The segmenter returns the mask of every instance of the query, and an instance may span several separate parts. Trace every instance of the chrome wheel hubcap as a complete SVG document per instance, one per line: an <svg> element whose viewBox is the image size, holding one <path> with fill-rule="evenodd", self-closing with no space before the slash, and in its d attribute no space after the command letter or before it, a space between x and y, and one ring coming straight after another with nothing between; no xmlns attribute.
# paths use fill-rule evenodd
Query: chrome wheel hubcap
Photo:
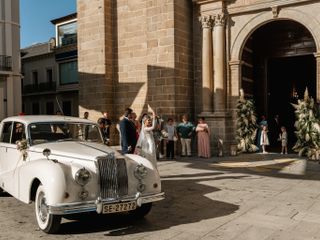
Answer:
<svg viewBox="0 0 320 240"><path fill-rule="evenodd" d="M48 214L48 205L46 203L46 199L44 193L42 193L44 192L40 193L39 199L39 203L38 208L39 217L43 223L44 222L47 220Z"/></svg>

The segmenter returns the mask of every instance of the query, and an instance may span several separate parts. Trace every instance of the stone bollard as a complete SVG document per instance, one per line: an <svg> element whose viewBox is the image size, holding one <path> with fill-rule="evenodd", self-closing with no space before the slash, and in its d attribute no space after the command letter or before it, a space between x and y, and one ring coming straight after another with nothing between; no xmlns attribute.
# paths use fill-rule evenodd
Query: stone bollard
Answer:
<svg viewBox="0 0 320 240"><path fill-rule="evenodd" d="M223 139L219 138L218 139L218 157L223 157Z"/></svg>
<svg viewBox="0 0 320 240"><path fill-rule="evenodd" d="M238 155L237 146L236 144L231 144L230 147L230 155L233 156L237 156Z"/></svg>

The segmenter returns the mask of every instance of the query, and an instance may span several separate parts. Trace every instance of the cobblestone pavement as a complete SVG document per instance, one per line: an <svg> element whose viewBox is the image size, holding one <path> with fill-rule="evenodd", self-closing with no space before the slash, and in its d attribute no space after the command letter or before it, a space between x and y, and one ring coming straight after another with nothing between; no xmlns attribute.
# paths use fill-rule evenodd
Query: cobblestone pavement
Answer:
<svg viewBox="0 0 320 240"><path fill-rule="evenodd" d="M118 216L89 217L83 221L77 221L63 220L60 233L56 235L47 235L38 229L34 217L33 205L26 205L5 194L0 195L0 239L88 239L92 240L99 239L191 239L239 240L304 239L320 239L320 164L290 155L268 154L253 154L227 158L213 158L209 159L183 158L172 161L162 160L158 163L164 191L166 192L166 199L155 204L151 212L144 220L136 221Z"/></svg>

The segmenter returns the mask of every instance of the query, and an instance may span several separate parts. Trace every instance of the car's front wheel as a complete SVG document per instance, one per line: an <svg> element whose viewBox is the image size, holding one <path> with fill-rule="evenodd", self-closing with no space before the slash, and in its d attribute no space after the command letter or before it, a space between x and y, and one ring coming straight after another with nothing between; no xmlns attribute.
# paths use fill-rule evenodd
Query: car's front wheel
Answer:
<svg viewBox="0 0 320 240"><path fill-rule="evenodd" d="M55 215L53 215L49 213L49 209L47 204L46 193L45 189L42 184L40 184L37 190L35 200L35 209L36 217L39 228L43 231L47 233L56 233L58 230L60 226L61 220L61 216Z"/></svg>

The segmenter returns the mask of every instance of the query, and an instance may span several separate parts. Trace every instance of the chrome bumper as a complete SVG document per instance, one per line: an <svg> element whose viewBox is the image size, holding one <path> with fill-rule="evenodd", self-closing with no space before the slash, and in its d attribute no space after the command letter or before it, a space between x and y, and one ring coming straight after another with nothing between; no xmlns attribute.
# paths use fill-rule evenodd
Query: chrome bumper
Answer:
<svg viewBox="0 0 320 240"><path fill-rule="evenodd" d="M102 213L102 211L103 205L108 204L120 203L127 202L136 201L137 205L137 206L141 206L142 204L159 201L165 199L165 195L162 191L162 193L147 195L141 195L141 193L137 193L135 197L131 197L118 199L102 199L98 198L97 200L88 201L72 203L52 205L48 206L49 212L50 214L57 215L62 215L73 214L96 211L98 213Z"/></svg>

